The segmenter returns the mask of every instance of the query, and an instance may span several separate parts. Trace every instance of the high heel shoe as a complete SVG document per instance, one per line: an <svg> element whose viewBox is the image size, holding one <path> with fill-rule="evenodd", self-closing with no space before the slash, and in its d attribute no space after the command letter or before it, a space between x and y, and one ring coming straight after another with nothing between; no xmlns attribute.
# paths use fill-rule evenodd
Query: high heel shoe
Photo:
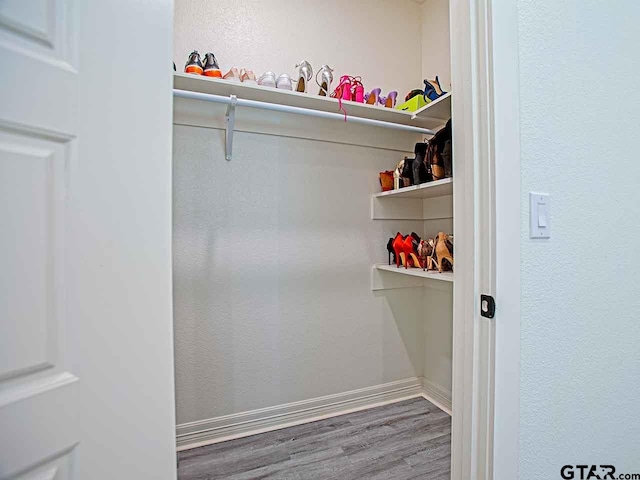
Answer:
<svg viewBox="0 0 640 480"><path fill-rule="evenodd" d="M194 50L189 56L187 61L185 65L184 72L191 74L202 75L204 71L203 65L199 54L197 50Z"/></svg>
<svg viewBox="0 0 640 480"><path fill-rule="evenodd" d="M396 263L396 260L395 251L393 247L394 237L390 237L387 244L388 258L388 265L392 265L392 253L393 255L393 263Z"/></svg>
<svg viewBox="0 0 640 480"><path fill-rule="evenodd" d="M432 257L438 270L441 274L445 270L453 270L454 261L453 254L453 243L451 238L446 234L440 231L436 237Z"/></svg>
<svg viewBox="0 0 640 480"><path fill-rule="evenodd" d="M379 103L383 105L387 108L394 108L396 104L396 100L398 92L396 91L393 91L389 92L388 96L379 98Z"/></svg>
<svg viewBox="0 0 640 480"><path fill-rule="evenodd" d="M351 100L351 76L345 75L340 77L339 83L331 94L330 97L334 98L338 98L340 100Z"/></svg>
<svg viewBox="0 0 640 480"><path fill-rule="evenodd" d="M311 65L307 61L303 61L299 64L295 65L295 68L298 68L298 80L296 88L296 92L306 93L308 82L312 79L313 71Z"/></svg>
<svg viewBox="0 0 640 480"><path fill-rule="evenodd" d="M438 76L437 75L435 81L430 81L426 79L422 80L425 85L424 98L426 102L428 98L431 101L433 101L444 95L446 92L443 91L440 85Z"/></svg>
<svg viewBox="0 0 640 480"><path fill-rule="evenodd" d="M333 70L327 65L323 65L317 73L315 78L316 82L320 88L319 95L322 96L328 96L333 80ZM320 75L322 80L321 82L318 82L318 75Z"/></svg>
<svg viewBox="0 0 640 480"><path fill-rule="evenodd" d="M414 185L419 185L426 182L430 180L424 161L427 150L427 143L415 143L414 149L415 159L412 164Z"/></svg>
<svg viewBox="0 0 640 480"><path fill-rule="evenodd" d="M422 264L421 263L417 255L419 246L422 239L413 231L410 236L412 240L412 252L409 253L409 256L412 262L414 268L420 268Z"/></svg>
<svg viewBox="0 0 640 480"><path fill-rule="evenodd" d="M371 92L367 93L364 98L365 99L365 103L371 105L376 105L378 102L381 91L381 89L379 88L374 88Z"/></svg>
<svg viewBox="0 0 640 480"><path fill-rule="evenodd" d="M401 264L404 266L406 265L406 257L404 253L404 238L399 231L393 240L392 246L394 250L396 266L399 268Z"/></svg>
<svg viewBox="0 0 640 480"><path fill-rule="evenodd" d="M418 255L422 269L424 270L427 269L431 270L431 257L433 253L433 247L434 239L429 239L426 241L421 239L418 249Z"/></svg>
<svg viewBox="0 0 640 480"><path fill-rule="evenodd" d="M342 75L340 79L339 83L335 89L331 94L330 97L338 99L339 105L339 111L343 111L346 123L347 119L347 113L342 104L342 100L351 100L351 79L353 78L347 75Z"/></svg>
<svg viewBox="0 0 640 480"><path fill-rule="evenodd" d="M414 250L414 239L411 235L407 235L404 240L402 245L405 258L405 268L409 268L411 264L417 268L420 264Z"/></svg>
<svg viewBox="0 0 640 480"><path fill-rule="evenodd" d="M364 103L364 87L361 81L361 77L352 77L352 96L351 100L358 103Z"/></svg>
<svg viewBox="0 0 640 480"><path fill-rule="evenodd" d="M445 93L441 87L439 80L439 78L436 74L435 79L436 80L430 80L429 82L434 88L439 96L443 96Z"/></svg>
<svg viewBox="0 0 640 480"><path fill-rule="evenodd" d="M219 78L223 77L218 63L213 53L210 52L205 54L203 67L204 71L203 74L206 76Z"/></svg>

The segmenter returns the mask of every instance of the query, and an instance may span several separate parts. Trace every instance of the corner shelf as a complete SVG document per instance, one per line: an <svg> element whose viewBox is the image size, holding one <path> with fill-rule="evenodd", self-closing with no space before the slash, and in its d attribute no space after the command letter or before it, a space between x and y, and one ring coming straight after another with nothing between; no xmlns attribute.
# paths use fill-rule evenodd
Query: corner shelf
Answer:
<svg viewBox="0 0 640 480"><path fill-rule="evenodd" d="M175 89L207 94L226 96L235 95L239 98L333 113L341 113L338 100L330 97L326 97L311 93L307 94L226 80L216 79L203 76L175 72L173 79L173 88ZM446 104L439 99L425 106L420 110L431 114L422 113L419 118L415 115L419 112L411 112L343 100L342 104L348 116L358 117L430 129L440 127L450 116L450 101L449 112L445 112Z"/></svg>
<svg viewBox="0 0 640 480"><path fill-rule="evenodd" d="M446 178L444 179L413 186L383 192L373 195L377 198L405 198L424 199L453 194L453 178Z"/></svg>
<svg viewBox="0 0 640 480"><path fill-rule="evenodd" d="M452 200L453 190L453 178L445 179L414 186L379 193L371 196L371 219L376 220L429 220L449 218L453 218L453 204Z"/></svg>
<svg viewBox="0 0 640 480"><path fill-rule="evenodd" d="M402 288L433 287L440 285L444 288L449 288L446 286L454 283L454 272L445 272L441 273L432 271L424 271L418 268L412 268L396 267L396 265L377 264L372 267L371 278L371 287L372 291Z"/></svg>
<svg viewBox="0 0 640 480"><path fill-rule="evenodd" d="M435 127L434 122L438 123L438 125L442 125L451 118L451 91L441 97L429 103L423 107L413 112L412 117L414 124L424 125L429 124Z"/></svg>

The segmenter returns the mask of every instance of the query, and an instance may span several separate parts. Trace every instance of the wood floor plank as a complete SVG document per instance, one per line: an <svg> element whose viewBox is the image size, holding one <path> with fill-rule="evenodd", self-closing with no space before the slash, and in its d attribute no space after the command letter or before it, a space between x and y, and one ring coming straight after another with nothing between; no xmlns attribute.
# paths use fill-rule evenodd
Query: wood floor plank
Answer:
<svg viewBox="0 0 640 480"><path fill-rule="evenodd" d="M328 419L185 451L179 453L178 480L185 480L377 480L407 480L420 478L426 480L446 480L450 478L450 445L451 421L448 415L423 398L409 400Z"/></svg>

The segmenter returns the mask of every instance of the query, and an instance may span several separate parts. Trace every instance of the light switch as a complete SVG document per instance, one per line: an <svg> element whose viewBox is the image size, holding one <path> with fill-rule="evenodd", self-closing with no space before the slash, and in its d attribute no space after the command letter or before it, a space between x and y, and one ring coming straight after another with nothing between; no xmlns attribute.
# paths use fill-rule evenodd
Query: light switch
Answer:
<svg viewBox="0 0 640 480"><path fill-rule="evenodd" d="M547 227L546 216L545 214L541 214L539 211L538 216L538 227Z"/></svg>
<svg viewBox="0 0 640 480"><path fill-rule="evenodd" d="M530 238L550 238L550 197L548 194L534 193L530 193Z"/></svg>

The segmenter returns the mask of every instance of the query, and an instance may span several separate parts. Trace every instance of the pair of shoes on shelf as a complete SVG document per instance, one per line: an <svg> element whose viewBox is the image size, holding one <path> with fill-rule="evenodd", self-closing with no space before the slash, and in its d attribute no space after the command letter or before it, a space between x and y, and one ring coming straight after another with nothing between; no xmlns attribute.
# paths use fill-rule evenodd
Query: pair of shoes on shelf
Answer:
<svg viewBox="0 0 640 480"><path fill-rule="evenodd" d="M346 100L352 101L360 103L364 103L364 88L361 81L361 77L357 76L344 75L340 79L339 83L334 91L332 93L330 97L337 98L341 101Z"/></svg>
<svg viewBox="0 0 640 480"><path fill-rule="evenodd" d="M448 270L453 270L454 259L453 256L453 236L441 232L434 238L423 240L414 232L409 235L403 236L399 231L395 237L390 238L387 244L387 249L389 253L389 266L391 263L391 256L393 253L394 261L399 269L401 265L407 268L411 267L418 268L423 268L423 270L437 270L441 273Z"/></svg>
<svg viewBox="0 0 640 480"><path fill-rule="evenodd" d="M393 254L395 263L398 269L401 265L408 269L410 265L419 269L421 265L416 254L418 246L421 238L414 232L409 235L403 236L399 231L395 237L390 238L387 244L387 249L389 253L389 264L391 264L391 254Z"/></svg>
<svg viewBox="0 0 640 480"><path fill-rule="evenodd" d="M370 105L374 105L378 104L382 105L387 108L394 108L396 104L396 100L398 93L397 91L392 91L386 96L381 96L381 88L375 88L370 92L365 95L365 102Z"/></svg>
<svg viewBox="0 0 640 480"><path fill-rule="evenodd" d="M393 172L394 180L394 189L412 186L452 177L452 137L451 120L449 120L444 128L440 129L428 142L417 142L414 147L415 158L406 157L400 161Z"/></svg>
<svg viewBox="0 0 640 480"><path fill-rule="evenodd" d="M313 76L313 69L308 61L303 61L295 65L295 68L298 68L297 81L295 91L302 93L308 93L309 87L309 83ZM333 69L325 63L316 74L315 79L316 83L320 87L318 95L321 96L328 96L333 80ZM317 79L320 75L320 80Z"/></svg>
<svg viewBox="0 0 640 480"><path fill-rule="evenodd" d="M221 78L222 74L218 62L213 53L209 52L205 54L205 58L203 63L197 50L194 50L189 56L184 69L185 73Z"/></svg>
<svg viewBox="0 0 640 480"><path fill-rule="evenodd" d="M232 67L227 73L223 75L216 58L214 54L209 52L205 54L204 62L202 61L198 51L194 50L189 56L184 71L190 74L201 75L233 81L251 84L256 84L256 79L255 75L252 71L243 68L239 71L236 67Z"/></svg>
<svg viewBox="0 0 640 480"><path fill-rule="evenodd" d="M425 248L427 255L431 249L430 255L425 263L428 270L436 270L441 273L444 271L453 271L454 262L453 251L453 235L449 235L440 231L434 239L428 239L427 244L430 245Z"/></svg>
<svg viewBox="0 0 640 480"><path fill-rule="evenodd" d="M295 66L298 68L298 78L295 84L295 89L293 80L288 74L284 73L277 77L274 72L270 71L265 72L257 81L258 85L274 88L289 90L294 90L301 93L307 93L309 83L313 74L313 70L311 66L306 60ZM320 88L319 95L326 96L333 80L332 69L327 65L323 65L316 75L316 82ZM321 80L318 82L318 76L321 76Z"/></svg>
<svg viewBox="0 0 640 480"><path fill-rule="evenodd" d="M423 82L425 84L425 88L423 96L425 101L430 100L428 101L433 101L446 94L441 88L438 76L436 76L434 80L430 80L424 79Z"/></svg>
<svg viewBox="0 0 640 480"><path fill-rule="evenodd" d="M239 71L237 67L232 67L222 78L229 81L240 82L248 84L255 84L257 83L255 75L253 71L242 68Z"/></svg>
<svg viewBox="0 0 640 480"><path fill-rule="evenodd" d="M275 73L271 71L267 71L257 80L257 84L263 86L271 88L276 88L286 90L293 90L292 81L291 77L285 73L276 78Z"/></svg>

